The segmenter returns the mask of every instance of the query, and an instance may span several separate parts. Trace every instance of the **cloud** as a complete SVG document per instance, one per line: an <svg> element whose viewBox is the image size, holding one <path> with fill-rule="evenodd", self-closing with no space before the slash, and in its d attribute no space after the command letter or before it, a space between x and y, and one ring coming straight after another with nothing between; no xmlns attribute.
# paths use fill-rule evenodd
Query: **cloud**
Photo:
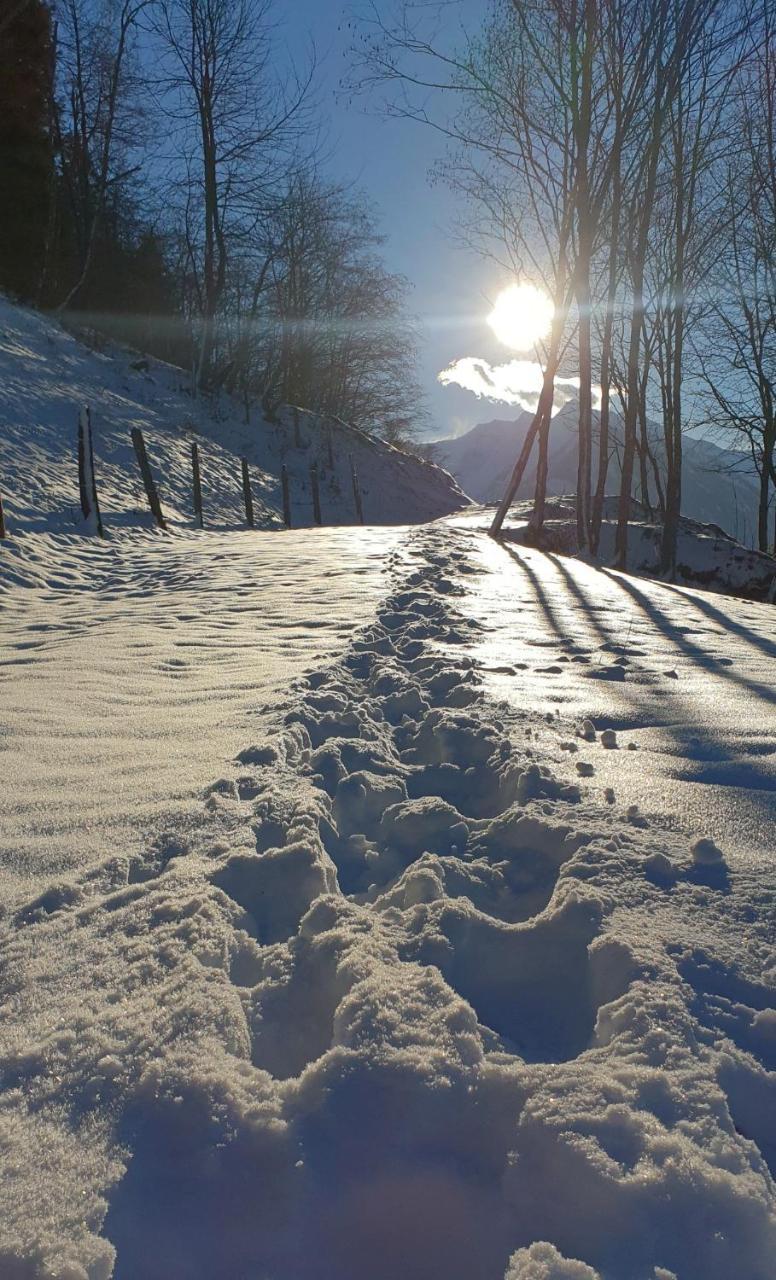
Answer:
<svg viewBox="0 0 776 1280"><path fill-rule="evenodd" d="M466 356L453 362L436 376L441 385L457 385L480 397L494 402L515 405L532 412L536 409L543 382L543 368L537 361L523 360L513 360L495 367L479 357ZM579 387L579 377L555 377L554 414L574 397ZM600 388L594 388L594 395L598 396Z"/></svg>

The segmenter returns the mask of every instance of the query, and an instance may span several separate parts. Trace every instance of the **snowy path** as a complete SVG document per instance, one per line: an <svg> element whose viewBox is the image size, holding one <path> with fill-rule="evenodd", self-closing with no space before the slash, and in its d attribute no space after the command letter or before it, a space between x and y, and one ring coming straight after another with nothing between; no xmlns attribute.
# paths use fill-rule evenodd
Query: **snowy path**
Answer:
<svg viewBox="0 0 776 1280"><path fill-rule="evenodd" d="M29 576L44 578L35 589L10 589L4 594L0 663L0 889L6 900L17 877L25 881L84 867L112 850L117 856L135 853L149 835L166 827L180 831L199 819L199 792L214 780L213 770L236 754L256 732L256 719L287 699L291 681L343 651L355 629L366 622L385 590L389 556L403 535L400 529L368 529L357 535L343 528L276 534L218 533L169 539L148 537L140 548L129 539L106 546L28 537L38 553L25 556Z"/></svg>
<svg viewBox="0 0 776 1280"><path fill-rule="evenodd" d="M6 593L7 614L45 692L29 707L14 693L16 783L43 795L31 763L53 721L64 870L17 885L0 913L0 1150L0 1276L64 1280L397 1280L772 1280L776 1241L776 888L761 857L725 860L654 816L600 794L606 759L660 767L682 721L693 734L715 722L690 719L681 692L704 688L708 664L658 679L664 641L643 623L625 664L603 660L607 681L565 676L563 656L596 659L595 636L614 626L611 587L563 565L592 604L552 587L556 626L523 582L528 564L546 601L558 566L508 554L463 522L410 530L307 533L298 542L304 606L291 610L288 539L208 539L137 551L90 576L101 585L93 604L81 566L49 566L49 586ZM131 803L106 795L109 841L92 844L67 789L92 776L89 715L71 745L58 712L76 701L89 670L100 672L100 698L114 720L131 706L148 757ZM739 752L774 729L748 709L765 670L748 659L724 730ZM584 711L627 728L617 751L572 736ZM148 698L135 688L137 647L150 644L156 672ZM676 599L679 648L697 643L695 613ZM194 633L203 667L176 675ZM752 628L748 607L723 602L737 628ZM164 760L180 733L184 759ZM715 636L715 662L728 651L725 636ZM338 600L321 586L325 564ZM34 724L30 747L19 714Z"/></svg>
<svg viewBox="0 0 776 1280"><path fill-rule="evenodd" d="M684 831L705 831L738 858L763 857L776 862L776 611L772 605L735 599L600 570L572 558L561 557L509 543L498 545L480 534L486 518L477 512L450 521L458 529L474 531L471 552L481 573L469 578L464 612L485 628L474 653L491 694L530 714L557 713L565 725L590 718L598 729L615 729L620 750L588 749L582 756L594 765L593 789L613 788L621 804L637 803L644 813L675 821ZM556 731L543 733L555 768L573 778L578 756L558 751Z"/></svg>

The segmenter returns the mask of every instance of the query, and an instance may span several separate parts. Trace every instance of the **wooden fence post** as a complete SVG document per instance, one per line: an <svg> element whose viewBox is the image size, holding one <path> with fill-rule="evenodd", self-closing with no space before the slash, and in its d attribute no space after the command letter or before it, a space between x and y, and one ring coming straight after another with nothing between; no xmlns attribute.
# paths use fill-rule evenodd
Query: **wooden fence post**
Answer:
<svg viewBox="0 0 776 1280"><path fill-rule="evenodd" d="M241 460L243 494L245 507L246 521L249 527L254 528L254 513L249 472L247 459L244 456Z"/></svg>
<svg viewBox="0 0 776 1280"><path fill-rule="evenodd" d="M196 441L192 441L191 446L192 471L193 483L193 500L195 520L198 524L200 528L203 528L203 512L200 469L198 447Z"/></svg>
<svg viewBox="0 0 776 1280"><path fill-rule="evenodd" d="M86 521L93 513L95 520L97 533L101 537L105 536L98 501L94 465L94 459L90 408L80 410L78 430L78 454L79 488L82 512Z"/></svg>
<svg viewBox="0 0 776 1280"><path fill-rule="evenodd" d="M300 430L299 410L295 406L293 410L294 420L294 432L295 446L298 450L302 448L302 444Z"/></svg>
<svg viewBox="0 0 776 1280"><path fill-rule="evenodd" d="M139 428L131 428L131 436L147 495L150 508L158 526L163 529L167 528L162 512L158 495L148 459L142 432Z"/></svg>
<svg viewBox="0 0 776 1280"><path fill-rule="evenodd" d="M329 467L333 470L334 466L333 444L332 435L332 426L330 421L327 425L327 446Z"/></svg>
<svg viewBox="0 0 776 1280"><path fill-rule="evenodd" d="M78 427L78 473L80 504L84 519L88 520L91 513L91 507L86 479L87 473L87 443L85 411L81 410L79 414Z"/></svg>
<svg viewBox="0 0 776 1280"><path fill-rule="evenodd" d="M6 536L6 529L2 499L2 495L0 495L0 539L4 539Z"/></svg>
<svg viewBox="0 0 776 1280"><path fill-rule="evenodd" d="M314 521L318 525L322 525L318 470L317 463L313 463L310 468L310 475L312 494Z"/></svg>
<svg viewBox="0 0 776 1280"><path fill-rule="evenodd" d="M286 465L284 463L281 468L281 473L282 495L284 523L287 528L291 528L291 512L288 473Z"/></svg>
<svg viewBox="0 0 776 1280"><path fill-rule="evenodd" d="M359 488L357 474L352 453L349 456L350 462L353 493L357 518L362 526L364 523L364 519L361 494Z"/></svg>

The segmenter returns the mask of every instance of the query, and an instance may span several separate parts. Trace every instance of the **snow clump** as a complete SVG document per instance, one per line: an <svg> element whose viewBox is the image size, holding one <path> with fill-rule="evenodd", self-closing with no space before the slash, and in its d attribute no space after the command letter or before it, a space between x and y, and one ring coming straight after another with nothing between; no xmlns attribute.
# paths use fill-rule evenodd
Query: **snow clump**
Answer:
<svg viewBox="0 0 776 1280"><path fill-rule="evenodd" d="M691 847L691 854L694 866L720 866L725 864L725 858L723 853L711 838L703 837L696 840Z"/></svg>

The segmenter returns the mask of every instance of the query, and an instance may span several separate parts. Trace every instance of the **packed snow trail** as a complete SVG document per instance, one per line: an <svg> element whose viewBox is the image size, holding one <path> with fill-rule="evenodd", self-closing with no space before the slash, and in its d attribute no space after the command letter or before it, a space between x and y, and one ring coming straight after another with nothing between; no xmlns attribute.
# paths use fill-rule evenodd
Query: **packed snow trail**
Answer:
<svg viewBox="0 0 776 1280"><path fill-rule="evenodd" d="M200 822L66 875L8 911L0 922L5 1003L0 1043L0 1139L3 1149L0 1275L99 1280L200 1280L244 1276L307 1280L502 1280L772 1280L776 1241L776 980L773 867L730 858L709 839L697 841L600 794L596 778L564 765L572 739L597 758L610 750L572 701L557 714L547 671L546 709L533 704L537 681L525 679L525 701L497 701L482 683L482 650L495 641L471 607L479 583L487 596L484 535L443 522L401 536L390 558L391 584L371 623L299 683L290 705L258 716L256 734L202 796Z"/></svg>

